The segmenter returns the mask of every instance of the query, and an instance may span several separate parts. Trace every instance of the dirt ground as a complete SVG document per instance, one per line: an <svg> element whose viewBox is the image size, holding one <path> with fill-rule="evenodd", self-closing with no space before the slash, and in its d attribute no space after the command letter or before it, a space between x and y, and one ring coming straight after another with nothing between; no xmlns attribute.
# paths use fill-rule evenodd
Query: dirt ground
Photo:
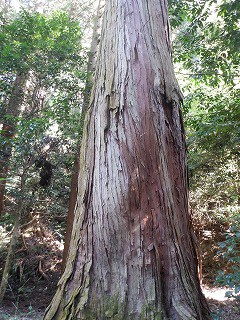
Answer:
<svg viewBox="0 0 240 320"><path fill-rule="evenodd" d="M0 320L41 320L43 317L45 309L51 298L50 292L53 293L53 290L48 291L48 287L42 287L40 292L36 292L32 295L28 297L28 301L25 299L17 301L12 300L12 301L6 299L4 305L0 309ZM240 300L238 299L225 297L226 288L214 287L209 287L205 285L203 287L203 291L208 300L211 310L213 314L212 319L215 320L240 320Z"/></svg>
<svg viewBox="0 0 240 320"><path fill-rule="evenodd" d="M212 319L215 320L240 320L240 299L234 298L228 298L225 296L226 292L230 289L226 288L218 287L203 285L202 287L204 295L205 295L208 301L211 310L213 314Z"/></svg>
<svg viewBox="0 0 240 320"><path fill-rule="evenodd" d="M50 230L46 227L27 231L22 236L16 249L14 263L8 285L4 301L0 309L0 320L42 320L45 309L50 302L55 292L57 284L61 271L61 261L63 246L63 241ZM213 314L212 320L240 320L240 299L232 298L227 298L225 295L227 288L216 287L212 284L214 281L214 275L210 277L208 272L204 279L203 291L208 300L210 308ZM2 270L6 256L6 249L3 244L8 240L6 234L0 232L0 243L2 243L2 247L0 247L0 270Z"/></svg>

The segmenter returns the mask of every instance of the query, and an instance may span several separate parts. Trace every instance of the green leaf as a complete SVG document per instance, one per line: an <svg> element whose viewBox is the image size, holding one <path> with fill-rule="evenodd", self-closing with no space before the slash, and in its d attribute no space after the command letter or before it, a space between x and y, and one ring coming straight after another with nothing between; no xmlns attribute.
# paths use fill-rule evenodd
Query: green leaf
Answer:
<svg viewBox="0 0 240 320"><path fill-rule="evenodd" d="M226 247L226 243L224 242L219 242L218 244L221 248L225 248Z"/></svg>

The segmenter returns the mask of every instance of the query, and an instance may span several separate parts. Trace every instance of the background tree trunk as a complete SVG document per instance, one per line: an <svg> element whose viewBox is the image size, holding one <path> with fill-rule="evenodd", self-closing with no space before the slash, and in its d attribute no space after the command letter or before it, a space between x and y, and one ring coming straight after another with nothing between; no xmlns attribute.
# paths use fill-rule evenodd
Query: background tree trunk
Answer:
<svg viewBox="0 0 240 320"><path fill-rule="evenodd" d="M61 268L61 272L63 273L65 269L66 265L71 237L74 218L75 208L77 200L78 185L79 165L79 152L76 156L73 167L73 171L71 181L71 189L69 203L67 219L67 224L65 237L63 255Z"/></svg>
<svg viewBox="0 0 240 320"><path fill-rule="evenodd" d="M3 178L5 180L0 180L0 217L3 211L4 205L4 198L6 182L7 175L9 166L9 162L11 157L12 147L12 141L11 141L15 134L16 128L16 121L15 117L19 116L20 112L20 108L23 100L24 91L24 87L26 82L26 75L22 74L18 74L14 82L13 90L11 96L9 100L7 109L1 120L2 124L2 129L1 133L2 139L0 154L0 178Z"/></svg>
<svg viewBox="0 0 240 320"><path fill-rule="evenodd" d="M2 277L0 285L0 306L2 303L4 298L8 283L9 276L11 269L15 252L15 248L17 244L19 234L21 217L22 217L23 205L23 196L25 187L26 179L26 175L24 171L21 177L21 178L21 181L20 188L21 194L19 198L15 220L15 221L9 246L7 255L3 270Z"/></svg>
<svg viewBox="0 0 240 320"><path fill-rule="evenodd" d="M56 293L45 315L45 319L89 319L91 315L95 319L122 319L125 315L126 319L169 319L173 320L198 319L208 319L208 308L200 287L197 271L197 258L193 242L188 210L188 199L184 133L180 109L181 95L174 74L171 59L167 6L165 1L127 0L107 0L95 83L84 132L80 160L79 188L78 199L67 264Z"/></svg>

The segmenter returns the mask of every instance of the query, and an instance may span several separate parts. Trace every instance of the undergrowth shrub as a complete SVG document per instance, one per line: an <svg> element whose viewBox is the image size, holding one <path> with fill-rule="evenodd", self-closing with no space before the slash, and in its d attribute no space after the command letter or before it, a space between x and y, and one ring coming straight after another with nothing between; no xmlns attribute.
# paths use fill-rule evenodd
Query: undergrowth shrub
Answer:
<svg viewBox="0 0 240 320"><path fill-rule="evenodd" d="M240 290L240 212L235 211L231 216L230 221L229 228L226 233L224 241L218 243L219 245L219 249L218 253L219 253L226 264L224 269L219 271L216 279L216 283L221 285L225 285L231 288L232 290L226 292L226 296L231 297L236 297L240 298L239 294Z"/></svg>

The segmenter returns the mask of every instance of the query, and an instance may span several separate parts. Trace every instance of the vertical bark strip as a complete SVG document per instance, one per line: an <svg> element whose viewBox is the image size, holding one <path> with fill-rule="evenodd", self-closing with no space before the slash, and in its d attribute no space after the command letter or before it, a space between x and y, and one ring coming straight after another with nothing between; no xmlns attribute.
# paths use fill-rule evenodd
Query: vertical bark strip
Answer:
<svg viewBox="0 0 240 320"><path fill-rule="evenodd" d="M90 319L85 314L90 310L95 310L96 319L118 318L135 319L163 319L179 320L192 319L207 319L208 309L200 288L197 272L197 259L192 238L188 210L187 180L184 133L180 109L181 95L173 71L166 0L109 0L106 4L102 37L90 107L85 124L80 161L78 205L76 210L69 255L65 271L59 282L57 291L47 311L44 319ZM118 311L107 310L107 299L114 301L115 297L118 301Z"/></svg>
<svg viewBox="0 0 240 320"><path fill-rule="evenodd" d="M102 0L99 0L97 11L95 18L94 17L93 33L89 55L87 70L87 74L88 72L85 88L83 103L80 122L81 126L85 125L84 124L84 120L87 110L89 103L91 91L93 83L93 77L95 69L96 62L97 56L97 52L99 41L99 36L98 32L100 28L103 8L102 4ZM77 200L78 183L79 169L79 154L81 141L80 140L77 154L74 163L73 172L71 182L71 188L67 221L67 225L65 239L63 255L61 271L63 272L66 266L66 262L68 254L70 242L72 231L74 217L75 207Z"/></svg>

